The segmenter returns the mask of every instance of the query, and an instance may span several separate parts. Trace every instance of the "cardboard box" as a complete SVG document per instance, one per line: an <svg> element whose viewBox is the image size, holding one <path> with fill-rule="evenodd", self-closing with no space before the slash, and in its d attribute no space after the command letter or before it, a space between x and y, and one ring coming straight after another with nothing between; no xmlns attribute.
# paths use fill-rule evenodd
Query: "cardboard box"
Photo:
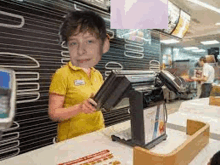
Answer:
<svg viewBox="0 0 220 165"><path fill-rule="evenodd" d="M137 146L133 148L133 165L163 165L188 165L196 156L209 142L210 131L210 127L208 123L205 123L198 121L191 120L187 119L187 125L186 134L191 136L183 143L170 153L168 154L159 154L152 152L151 151Z"/></svg>
<svg viewBox="0 0 220 165"><path fill-rule="evenodd" d="M209 99L209 105L211 105L220 106L220 96L210 96Z"/></svg>
<svg viewBox="0 0 220 165"><path fill-rule="evenodd" d="M213 86L212 90L210 94L209 101L209 105L211 105L220 106L220 86Z"/></svg>

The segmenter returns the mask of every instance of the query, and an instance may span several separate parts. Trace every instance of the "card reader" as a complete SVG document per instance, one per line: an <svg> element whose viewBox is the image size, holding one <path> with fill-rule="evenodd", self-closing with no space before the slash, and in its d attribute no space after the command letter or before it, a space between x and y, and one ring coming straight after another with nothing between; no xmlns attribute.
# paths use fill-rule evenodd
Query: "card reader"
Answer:
<svg viewBox="0 0 220 165"><path fill-rule="evenodd" d="M0 68L0 132L11 127L15 114L16 96L16 84L15 73L13 70L4 68ZM0 140L1 138L1 132L0 134Z"/></svg>

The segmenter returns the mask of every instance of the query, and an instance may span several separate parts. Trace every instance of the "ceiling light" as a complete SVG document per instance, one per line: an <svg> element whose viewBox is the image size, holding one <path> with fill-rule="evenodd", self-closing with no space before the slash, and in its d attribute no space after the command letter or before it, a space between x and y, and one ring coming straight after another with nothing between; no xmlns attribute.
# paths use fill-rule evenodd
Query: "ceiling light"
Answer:
<svg viewBox="0 0 220 165"><path fill-rule="evenodd" d="M203 45L207 45L216 44L220 43L216 40L213 40L209 41L205 41L201 42Z"/></svg>
<svg viewBox="0 0 220 165"><path fill-rule="evenodd" d="M180 41L172 39L170 40L162 40L159 42L165 43L163 44L168 44L177 43Z"/></svg>
<svg viewBox="0 0 220 165"><path fill-rule="evenodd" d="M214 11L220 13L220 10L217 8L206 3L202 2L198 0L187 0L189 1L199 5L206 8Z"/></svg>
<svg viewBox="0 0 220 165"><path fill-rule="evenodd" d="M194 52L203 52L207 51L203 49L200 49L196 50L191 50Z"/></svg>
<svg viewBox="0 0 220 165"><path fill-rule="evenodd" d="M188 50L194 50L199 48L196 47L186 47L183 49Z"/></svg>
<svg viewBox="0 0 220 165"><path fill-rule="evenodd" d="M220 24L220 23L217 23L214 25L219 26Z"/></svg>

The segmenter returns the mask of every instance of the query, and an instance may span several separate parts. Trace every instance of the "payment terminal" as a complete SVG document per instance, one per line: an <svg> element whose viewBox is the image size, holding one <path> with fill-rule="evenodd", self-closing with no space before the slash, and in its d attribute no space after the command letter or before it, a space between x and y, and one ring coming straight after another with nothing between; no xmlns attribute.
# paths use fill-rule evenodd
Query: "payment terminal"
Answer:
<svg viewBox="0 0 220 165"><path fill-rule="evenodd" d="M127 98L129 99L129 104L130 122L130 126L129 128L116 133L111 136L113 141L116 141L131 146L140 146L144 148L150 149L152 148L161 142L167 139L166 129L167 119L167 111L164 98L162 86L166 85L169 89L177 94L180 94L185 91L185 82L179 78L173 75L169 72L164 70L157 73L149 71L139 70L131 71L133 70L112 70L111 74L107 78L102 86L96 94L94 98L97 104L97 109L111 111L122 99Z"/></svg>
<svg viewBox="0 0 220 165"><path fill-rule="evenodd" d="M16 84L15 73L13 70L4 68L0 68L0 140L1 138L1 132L5 130L6 129L10 128L13 122L13 119L15 115L16 96Z"/></svg>

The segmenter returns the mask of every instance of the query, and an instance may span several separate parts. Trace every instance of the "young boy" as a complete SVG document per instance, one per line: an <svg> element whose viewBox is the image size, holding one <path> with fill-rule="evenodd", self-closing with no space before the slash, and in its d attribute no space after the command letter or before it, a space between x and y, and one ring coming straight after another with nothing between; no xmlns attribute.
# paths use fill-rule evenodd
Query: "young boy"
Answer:
<svg viewBox="0 0 220 165"><path fill-rule="evenodd" d="M101 73L93 67L101 60L102 54L106 53L109 49L110 44L106 32L106 28L104 20L100 16L93 12L89 11L73 11L67 15L60 29L60 34L61 42L65 44L68 47L70 56L70 61L64 66L56 71L56 72L53 76L49 92L49 117L54 121L58 121L58 130L57 141L62 141L68 139L91 132L104 128L104 119L101 111L97 111L91 104L96 105L95 101L89 98L97 92L103 83L103 79Z"/></svg>

